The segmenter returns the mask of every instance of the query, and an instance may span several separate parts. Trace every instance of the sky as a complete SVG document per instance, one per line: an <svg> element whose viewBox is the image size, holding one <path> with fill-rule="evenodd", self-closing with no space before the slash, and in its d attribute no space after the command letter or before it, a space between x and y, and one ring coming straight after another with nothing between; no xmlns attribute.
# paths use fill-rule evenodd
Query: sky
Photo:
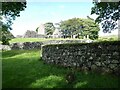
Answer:
<svg viewBox="0 0 120 90"><path fill-rule="evenodd" d="M23 35L27 30L31 30L35 31L38 26L42 23L44 24L44 23L48 22L59 23L62 19L62 21L65 20L76 17L77 18L87 18L87 16L89 16L95 19L98 16L94 15L90 15L91 11L91 7L93 7L92 0L63 0L65 1L61 0L62 1L58 0L43 0L45 1L41 0L27 0L27 8L23 11L20 12L20 17L16 17L16 19L17 20L13 21L13 25L12 26L13 30L11 30L11 31L14 36L19 35ZM103 33L102 34L102 29L99 34L100 35L108 35ZM116 31L112 34L116 34L118 32Z"/></svg>

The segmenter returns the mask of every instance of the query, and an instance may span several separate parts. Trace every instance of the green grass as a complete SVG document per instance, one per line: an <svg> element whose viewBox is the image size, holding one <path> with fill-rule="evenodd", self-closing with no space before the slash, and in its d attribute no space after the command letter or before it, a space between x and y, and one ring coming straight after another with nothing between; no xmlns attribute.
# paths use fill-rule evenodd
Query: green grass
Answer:
<svg viewBox="0 0 120 90"><path fill-rule="evenodd" d="M39 41L37 42L41 41L44 42L42 41L55 40L81 40L83 39L79 39L75 38L77 39L69 38L65 38L67 39L61 38L47 38L49 39L43 38L16 38L12 39L8 42L12 43L23 42L35 42ZM113 35L109 36L104 36L100 37L95 41L117 41L118 40L118 36L116 35ZM2 43L0 40L0 45Z"/></svg>
<svg viewBox="0 0 120 90"><path fill-rule="evenodd" d="M118 41L118 35L112 35L108 36L105 36L99 37L97 41Z"/></svg>
<svg viewBox="0 0 120 90"><path fill-rule="evenodd" d="M9 41L10 43L23 42L30 42L43 41L56 40L81 40L79 39L75 39L65 38L67 39L61 38L47 38L49 39L41 38L15 38Z"/></svg>
<svg viewBox="0 0 120 90"><path fill-rule="evenodd" d="M24 42L33 42L40 41L44 41L46 39L34 38L15 38L9 41L11 43Z"/></svg>
<svg viewBox="0 0 120 90"><path fill-rule="evenodd" d="M44 64L44 62L40 59L40 55L41 51L39 50L19 50L13 50L11 51L3 51L2 68L2 77L3 75L2 82L3 88L72 88L70 87L77 88L113 88L117 88L118 86L118 78L114 76L110 75L103 75L95 73L90 72L86 74L86 73L78 71L75 71L75 75L76 77L75 82L71 84L67 84L66 80L65 79L66 73L67 73L70 71L66 68L54 65Z"/></svg>
<svg viewBox="0 0 120 90"><path fill-rule="evenodd" d="M64 39L65 38L47 38L49 39L41 38L15 38L9 41L10 43L23 42L38 42L36 41L40 42L39 41L45 42L43 41L56 40L81 40L83 39L79 39L75 38L77 39L68 38ZM118 36L112 35L110 36L99 37L96 41L118 41Z"/></svg>

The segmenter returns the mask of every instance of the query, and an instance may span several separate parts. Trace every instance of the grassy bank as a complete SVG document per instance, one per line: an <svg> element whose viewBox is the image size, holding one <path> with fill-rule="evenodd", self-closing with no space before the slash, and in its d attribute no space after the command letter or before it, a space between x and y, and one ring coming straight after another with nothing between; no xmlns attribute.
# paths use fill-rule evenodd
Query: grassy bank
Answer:
<svg viewBox="0 0 120 90"><path fill-rule="evenodd" d="M70 87L77 88L114 88L118 87L118 78L114 76L108 75L103 75L92 73L86 73L78 71L75 72L76 79L75 79L74 83L70 84L67 84L66 79L65 77L69 70L66 68L56 66L52 65L44 64L44 63L40 58L40 50L19 50L21 51L16 50L12 51L4 51L3 54L2 65L3 73L2 77L3 76L2 80L3 88L72 88Z"/></svg>
<svg viewBox="0 0 120 90"><path fill-rule="evenodd" d="M36 42L39 41L37 42L43 41L41 42L52 40L81 40L79 39L75 39L65 38L67 39L61 38L47 38L49 39L43 38L15 38L9 41L10 43L23 42Z"/></svg>

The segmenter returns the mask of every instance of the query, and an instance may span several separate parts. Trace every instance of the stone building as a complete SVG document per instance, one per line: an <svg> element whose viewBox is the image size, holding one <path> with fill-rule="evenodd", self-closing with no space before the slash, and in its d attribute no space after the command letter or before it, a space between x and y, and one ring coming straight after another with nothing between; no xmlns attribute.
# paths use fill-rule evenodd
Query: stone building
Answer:
<svg viewBox="0 0 120 90"><path fill-rule="evenodd" d="M54 32L53 33L52 37L55 38L62 38L62 32L58 29L56 28Z"/></svg>
<svg viewBox="0 0 120 90"><path fill-rule="evenodd" d="M40 26L38 28L38 34L43 35L45 35L45 28L44 24L40 24Z"/></svg>
<svg viewBox="0 0 120 90"><path fill-rule="evenodd" d="M37 32L33 31L27 30L23 36L23 38L36 38L37 36Z"/></svg>

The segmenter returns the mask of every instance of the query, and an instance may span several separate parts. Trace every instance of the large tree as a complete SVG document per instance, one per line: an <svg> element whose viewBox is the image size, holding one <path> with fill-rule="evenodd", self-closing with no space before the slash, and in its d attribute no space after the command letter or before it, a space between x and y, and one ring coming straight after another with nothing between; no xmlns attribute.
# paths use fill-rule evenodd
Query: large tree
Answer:
<svg viewBox="0 0 120 90"><path fill-rule="evenodd" d="M103 30L103 32L108 33L106 32L111 32L111 30L113 30L117 28L117 23L116 23L119 18L120 20L120 2L110 2L112 0L108 0L109 2L104 2L104 0L103 1L103 3L102 0L101 1L101 2L98 2L98 0L93 0L94 7L92 7L91 12L91 14L95 14L98 15L98 16L95 21L98 23L101 23Z"/></svg>
<svg viewBox="0 0 120 90"><path fill-rule="evenodd" d="M52 35L55 30L55 27L53 23L52 22L48 22L44 24L45 26L45 31L46 35Z"/></svg>
<svg viewBox="0 0 120 90"><path fill-rule="evenodd" d="M2 3L2 8L0 8L0 17L1 15L0 19L0 23L1 27L0 30L1 34L0 32L1 35L0 35L3 40L1 41L7 40L5 42L7 42L6 45L8 42L8 40L10 40L10 36L9 38L8 36L9 33L11 35L9 30L13 29L11 27L11 25L14 23L12 23L14 19L15 21L15 18L20 16L20 12L24 10L26 7L26 3L27 5L26 0L24 0L24 3L23 1L19 2L5 2L5 1L0 3ZM2 43L5 44L4 42ZM12 0L14 1L16 0ZM4 22L3 20L4 18ZM7 35L5 35L6 33Z"/></svg>
<svg viewBox="0 0 120 90"><path fill-rule="evenodd" d="M7 29L9 28L4 25L3 24L0 30L0 41L2 41L3 46L5 44L9 44L9 42L8 41L14 38L13 34Z"/></svg>
<svg viewBox="0 0 120 90"><path fill-rule="evenodd" d="M4 24L10 28L11 25L13 20L15 20L15 18L20 16L20 12L24 10L26 7L26 0L23 1L25 2L2 2L2 9L1 7L2 11L1 9L2 12L0 12L0 16L1 14L2 16L5 20ZM12 0L14 1L16 0Z"/></svg>
<svg viewBox="0 0 120 90"><path fill-rule="evenodd" d="M63 21L60 22L60 28L64 36L68 36L79 35L79 37L83 38L85 36L89 35L90 39L97 39L98 37L98 32L100 29L99 30L99 25L95 23L95 21L91 19L85 19L77 18L74 18L70 19Z"/></svg>

